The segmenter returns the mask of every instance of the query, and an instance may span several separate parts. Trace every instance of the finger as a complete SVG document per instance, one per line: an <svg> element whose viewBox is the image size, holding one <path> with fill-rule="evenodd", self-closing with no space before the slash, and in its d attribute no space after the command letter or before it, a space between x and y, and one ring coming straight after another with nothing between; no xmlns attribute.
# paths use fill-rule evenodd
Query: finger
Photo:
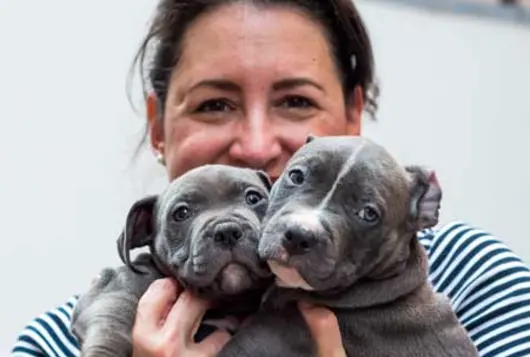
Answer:
<svg viewBox="0 0 530 357"><path fill-rule="evenodd" d="M138 304L137 313L137 319L140 320L140 324L152 329L158 329L163 322L168 312L171 308L180 292L180 288L177 282L172 279L167 278L165 279L159 279L154 281L140 299Z"/></svg>
<svg viewBox="0 0 530 357"><path fill-rule="evenodd" d="M199 343L196 348L196 351L202 356L211 357L216 356L231 338L231 335L227 332L223 330L218 330L210 335Z"/></svg>
<svg viewBox="0 0 530 357"><path fill-rule="evenodd" d="M343 345L340 331L337 319L333 312L328 309L321 307L315 307L302 302L299 305L302 314L310 330L312 336L316 344L317 350L317 356L322 357L346 357Z"/></svg>
<svg viewBox="0 0 530 357"><path fill-rule="evenodd" d="M185 342L191 341L199 326L205 313L209 306L208 301L194 296L190 291L185 290L178 298L168 314L164 326L165 333L169 334L171 338L177 338L184 339Z"/></svg>

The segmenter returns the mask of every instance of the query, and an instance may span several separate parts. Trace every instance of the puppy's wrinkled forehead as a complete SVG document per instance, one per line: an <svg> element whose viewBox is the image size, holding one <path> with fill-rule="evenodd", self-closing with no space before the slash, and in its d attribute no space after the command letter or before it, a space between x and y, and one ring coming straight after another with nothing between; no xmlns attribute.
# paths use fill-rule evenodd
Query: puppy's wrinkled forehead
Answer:
<svg viewBox="0 0 530 357"><path fill-rule="evenodd" d="M368 167L372 170L377 170L393 168L398 171L402 172L400 165L394 159L386 149L370 140L362 137L346 136L335 136L333 137L327 137L317 138L302 147L291 159L290 164L302 162L310 166L315 166L319 164L326 163L327 169L331 169L335 174L339 172L345 173L351 171L351 167L363 165Z"/></svg>
<svg viewBox="0 0 530 357"><path fill-rule="evenodd" d="M289 168L293 168L299 165L305 166L322 182L321 188L326 190L329 196L332 192L345 188L350 190L364 186L376 189L380 195L386 196L404 192L408 186L408 176L403 168L385 148L366 138L350 136L334 136L317 138L303 146L292 158L289 164Z"/></svg>
<svg viewBox="0 0 530 357"><path fill-rule="evenodd" d="M262 196L266 197L267 190L254 171L249 169L244 169L222 165L206 165L191 170L185 175L173 181L162 195L161 206L171 205L174 201L183 201L192 202L198 205L207 205L213 208L217 205L224 206L238 200L245 191L251 188L259 192Z"/></svg>

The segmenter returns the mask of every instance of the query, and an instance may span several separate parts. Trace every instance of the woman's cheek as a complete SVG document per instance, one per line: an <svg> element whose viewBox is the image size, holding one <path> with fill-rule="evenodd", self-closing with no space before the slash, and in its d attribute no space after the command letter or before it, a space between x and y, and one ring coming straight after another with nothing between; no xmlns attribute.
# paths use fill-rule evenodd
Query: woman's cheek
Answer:
<svg viewBox="0 0 530 357"><path fill-rule="evenodd" d="M205 164L224 163L223 159L233 140L233 134L234 130L230 130L229 125L213 125L201 123L188 123L188 125L174 125L171 129L171 135L166 135L166 145L165 149L166 163L171 180L194 168Z"/></svg>

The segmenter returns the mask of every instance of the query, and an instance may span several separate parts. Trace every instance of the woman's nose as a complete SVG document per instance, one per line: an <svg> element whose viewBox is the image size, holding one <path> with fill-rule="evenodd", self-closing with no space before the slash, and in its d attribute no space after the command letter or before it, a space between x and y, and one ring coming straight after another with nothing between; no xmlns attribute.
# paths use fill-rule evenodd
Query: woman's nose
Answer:
<svg viewBox="0 0 530 357"><path fill-rule="evenodd" d="M237 133L235 141L230 149L230 155L232 160L239 166L243 166L258 169L266 169L272 167L281 156L282 148L274 126L266 115L260 114L255 114L242 122Z"/></svg>

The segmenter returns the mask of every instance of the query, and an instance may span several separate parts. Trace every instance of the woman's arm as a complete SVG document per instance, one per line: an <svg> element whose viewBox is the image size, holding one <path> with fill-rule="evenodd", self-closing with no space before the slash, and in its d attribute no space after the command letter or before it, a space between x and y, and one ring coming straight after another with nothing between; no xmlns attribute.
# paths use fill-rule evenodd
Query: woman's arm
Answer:
<svg viewBox="0 0 530 357"><path fill-rule="evenodd" d="M450 298L457 315L477 347L482 357L513 357L530 355L530 268L499 239L484 231L457 221L439 229L422 232L419 236L429 255L430 267L429 277L437 291L443 293Z"/></svg>

